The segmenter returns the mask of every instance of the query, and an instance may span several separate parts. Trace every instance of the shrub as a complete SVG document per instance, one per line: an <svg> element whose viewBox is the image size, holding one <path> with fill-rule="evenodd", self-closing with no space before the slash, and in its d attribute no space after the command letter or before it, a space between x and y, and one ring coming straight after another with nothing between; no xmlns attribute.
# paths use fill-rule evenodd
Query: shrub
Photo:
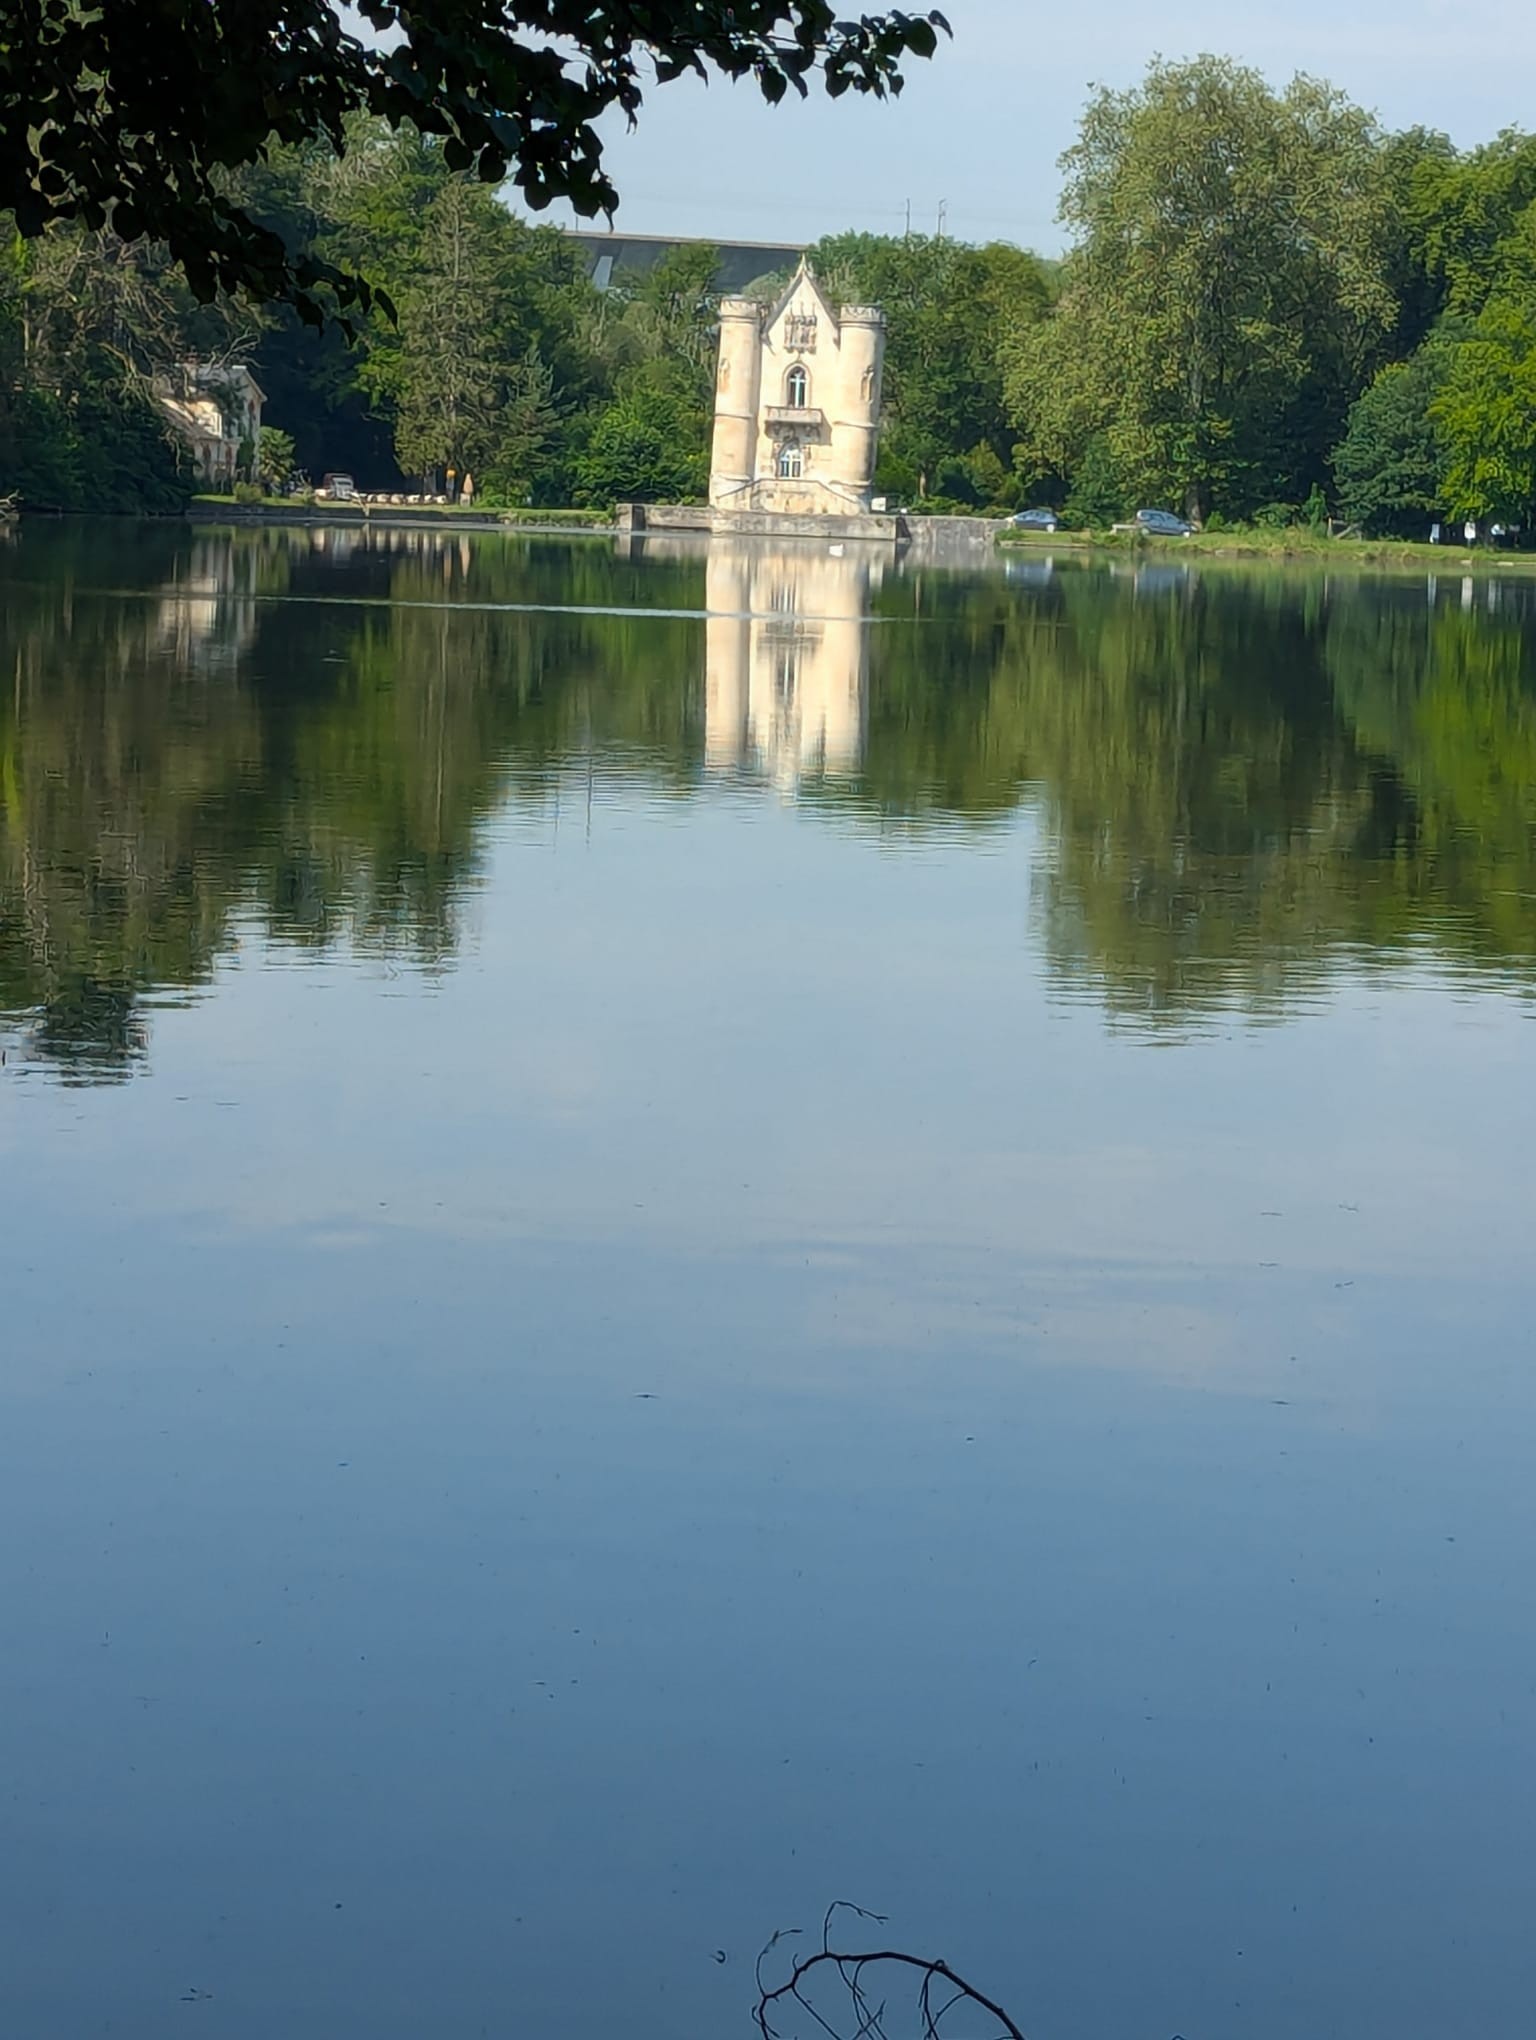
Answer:
<svg viewBox="0 0 1536 2040"><path fill-rule="evenodd" d="M262 478L275 490L283 490L292 480L296 471L295 443L291 435L277 427L263 426L260 433L259 458Z"/></svg>
<svg viewBox="0 0 1536 2040"><path fill-rule="evenodd" d="M890 502L910 502L919 494L917 470L908 462L882 448L879 455L873 483L873 494L885 496Z"/></svg>
<svg viewBox="0 0 1536 2040"><path fill-rule="evenodd" d="M669 391L638 388L616 399L600 415L586 449L576 464L579 492L589 506L604 507L623 500L685 502L703 495L707 487L708 464L703 420L680 398Z"/></svg>
<svg viewBox="0 0 1536 2040"><path fill-rule="evenodd" d="M1127 490L1106 439L1100 434L1089 441L1072 479L1072 486L1062 511L1063 522L1073 529L1104 528L1124 517L1127 506Z"/></svg>
<svg viewBox="0 0 1536 2040"><path fill-rule="evenodd" d="M972 508L978 503L979 495L969 458L955 456L942 459L937 463L930 501L947 500Z"/></svg>

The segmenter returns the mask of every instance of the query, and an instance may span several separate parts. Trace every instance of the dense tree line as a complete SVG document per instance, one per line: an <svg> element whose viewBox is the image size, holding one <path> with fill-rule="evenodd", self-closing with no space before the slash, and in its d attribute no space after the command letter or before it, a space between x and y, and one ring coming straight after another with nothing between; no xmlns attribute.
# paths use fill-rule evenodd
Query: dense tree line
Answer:
<svg viewBox="0 0 1536 2040"><path fill-rule="evenodd" d="M0 319L0 487L45 507L163 508L190 485L148 399L151 369L183 355L249 359L268 397L268 417L283 436L269 447L268 479L343 468L375 488L474 475L479 500L500 505L607 505L620 498L691 498L705 490L712 405L716 252L706 246L681 246L648 273L596 290L570 237L520 221L484 183L449 167L444 147L412 130L357 120L345 152L284 150L230 180L243 208L309 269L366 274L379 295L368 310L317 328L289 307L197 302L163 247L64 224L29 242L11 235ZM811 251L832 295L885 303L891 324L884 486L893 493L982 503L1019 498L998 336L1041 314L1049 298L1047 266L1017 248L847 234ZM85 429L103 405L116 408L110 432ZM769 295L786 279L768 275L757 287Z"/></svg>
<svg viewBox="0 0 1536 2040"><path fill-rule="evenodd" d="M1425 130L1394 135L1324 82L1301 77L1276 90L1251 70L1212 57L1152 65L1139 87L1096 94L1063 166L1071 252L1056 265L1002 242L980 247L925 236L832 235L810 251L831 298L883 303L890 333L879 488L904 502L969 510L1052 502L1074 523L1102 526L1146 502L1182 508L1203 521L1318 522L1332 512L1372 533L1423 536L1433 519L1536 526L1536 139L1512 131L1465 153ZM263 161L227 173L228 196L308 275L364 275L376 295L318 328L291 305L196 297L163 245L73 220L6 241L0 272L0 490L47 507L172 508L191 486L150 398L153 368L183 355L250 360L269 397L268 480L341 468L380 488L473 474L480 500L512 506L698 497L707 473L715 288L713 251L683 246L648 274L597 291L569 237L522 221L437 138L358 114L344 145L272 147Z"/></svg>
<svg viewBox="0 0 1536 2040"><path fill-rule="evenodd" d="M611 502L620 493L689 495L703 487L707 459L711 253L683 251L630 291L601 294L586 280L578 246L556 230L528 226L472 175L449 169L445 147L415 132L364 119L354 124L346 152L274 150L267 162L229 179L242 207L308 268L366 273L376 292L369 308L315 327L285 304L259 306L221 296L202 306L163 246L66 223L28 241L12 230L0 290L0 489L41 508L160 508L185 500L193 479L153 405L153 371L181 358L248 360L267 395L267 417L280 435L267 443L266 480L345 469L373 488L442 487L450 471L474 475L480 499L501 504Z"/></svg>
<svg viewBox="0 0 1536 2040"><path fill-rule="evenodd" d="M1138 88L1097 93L1067 158L1063 218L1075 234L1054 312L1011 347L1005 380L1010 413L1019 430L1017 463L1037 489L1089 524L1147 502L1178 506L1199 519L1319 520L1331 507L1371 532L1423 537L1438 518L1530 527L1536 508L1536 138L1511 131L1468 153L1422 129L1393 135L1327 84L1300 76L1278 92L1251 70L1208 56L1186 64L1155 62Z"/></svg>

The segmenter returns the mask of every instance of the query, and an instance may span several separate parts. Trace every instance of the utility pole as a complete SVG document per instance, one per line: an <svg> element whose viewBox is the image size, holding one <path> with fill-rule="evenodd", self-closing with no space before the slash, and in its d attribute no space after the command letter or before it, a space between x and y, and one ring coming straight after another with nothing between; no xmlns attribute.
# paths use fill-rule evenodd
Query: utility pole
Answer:
<svg viewBox="0 0 1536 2040"><path fill-rule="evenodd" d="M911 217L912 203L909 197L905 202L905 238L910 239L911 235Z"/></svg>
<svg viewBox="0 0 1536 2040"><path fill-rule="evenodd" d="M947 198L939 201L936 239L942 243L944 236L948 203Z"/></svg>

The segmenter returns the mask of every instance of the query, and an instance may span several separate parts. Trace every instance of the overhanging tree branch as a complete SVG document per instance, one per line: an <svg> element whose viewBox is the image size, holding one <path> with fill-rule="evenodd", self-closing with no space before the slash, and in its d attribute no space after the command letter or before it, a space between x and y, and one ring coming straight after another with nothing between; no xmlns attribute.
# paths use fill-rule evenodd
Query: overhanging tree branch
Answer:
<svg viewBox="0 0 1536 2040"><path fill-rule="evenodd" d="M228 194L230 173L261 160L272 142L345 153L349 119L367 113L441 139L448 164L494 185L510 179L535 210L564 198L583 216L613 211L619 195L605 168L597 121L616 109L634 122L651 80L663 85L688 73L751 80L771 104L818 77L833 98L850 91L882 97L901 91L905 59L931 56L948 25L940 13L885 12L838 20L828 0L462 0L360 0L368 37L349 32L331 0L0 0L0 203L29 238L65 219L166 243L201 298L240 288L259 300L286 300L315 320L332 304L368 306L368 284L290 250Z"/></svg>
<svg viewBox="0 0 1536 2040"><path fill-rule="evenodd" d="M920 1957L896 1948L834 1949L831 1938L834 1916L844 1909L873 1924L884 1925L886 1917L839 1900L826 1910L819 1951L792 1961L788 1977L774 1986L765 1979L765 1964L781 1942L799 1936L800 1929L778 1930L757 1958L755 1974L759 1997L753 2013L763 2040L795 2040L795 2031L784 2020L801 2015L830 2040L897 2040L887 2024L893 2013L888 1995L875 2000L872 1979L904 1988L909 2024L915 2023L919 2040L959 2040L945 2022L958 2006L985 2013L995 2024L998 2040L1024 2040L1024 2035L1003 2007L964 1979L942 1959ZM820 1991L834 1982L848 2003L840 2012ZM981 2040L970 2025L964 2040Z"/></svg>

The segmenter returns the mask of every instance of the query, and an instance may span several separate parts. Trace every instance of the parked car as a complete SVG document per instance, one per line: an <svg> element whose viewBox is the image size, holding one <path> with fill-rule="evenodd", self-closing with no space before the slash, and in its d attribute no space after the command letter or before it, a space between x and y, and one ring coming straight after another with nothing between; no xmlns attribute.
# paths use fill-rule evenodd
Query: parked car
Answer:
<svg viewBox="0 0 1536 2040"><path fill-rule="evenodd" d="M324 478L321 493L333 500L353 500L357 493L354 479L350 474L336 473L327 473Z"/></svg>
<svg viewBox="0 0 1536 2040"><path fill-rule="evenodd" d="M1010 521L1016 529L1054 533L1059 529L1058 513L1047 507L1037 507L1023 510L1015 514Z"/></svg>
<svg viewBox="0 0 1536 2040"><path fill-rule="evenodd" d="M1195 527L1185 519L1165 510L1143 508L1136 513L1135 524L1141 531L1160 536L1190 536Z"/></svg>

